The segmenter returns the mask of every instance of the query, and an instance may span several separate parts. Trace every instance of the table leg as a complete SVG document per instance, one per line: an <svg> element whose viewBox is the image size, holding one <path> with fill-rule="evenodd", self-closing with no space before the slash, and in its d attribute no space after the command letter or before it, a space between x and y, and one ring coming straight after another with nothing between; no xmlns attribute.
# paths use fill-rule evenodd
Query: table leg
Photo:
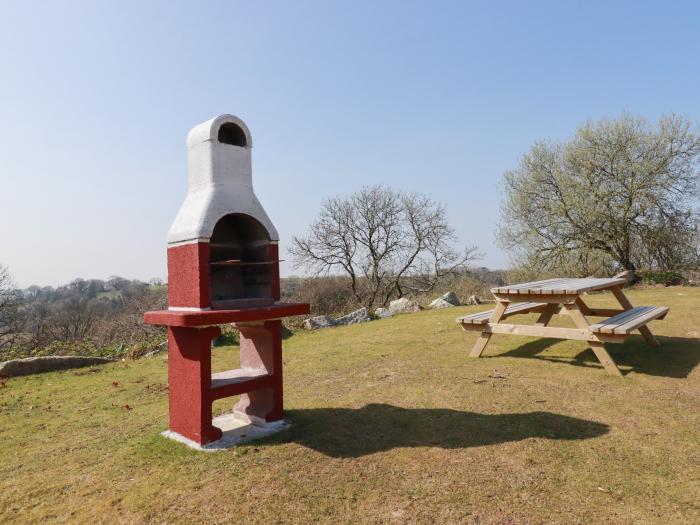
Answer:
<svg viewBox="0 0 700 525"><path fill-rule="evenodd" d="M479 358L489 341L492 334L488 333L482 332L469 354L469 357ZM509 303L506 301L498 301L494 310L488 322L491 323L498 323L502 318Z"/></svg>
<svg viewBox="0 0 700 525"><path fill-rule="evenodd" d="M588 341L588 342L597 358L607 372L612 375L622 377L622 373L621 372L612 358L605 348L603 343L596 341ZM589 328L589 324L576 303L571 304L565 304L564 306L577 327L578 328L588 330Z"/></svg>
<svg viewBox="0 0 700 525"><path fill-rule="evenodd" d="M632 304L623 292L621 287L615 287L610 290L624 310L628 310L633 308ZM657 347L660 346L658 342L648 327L646 325L639 327L639 331L645 340L649 345Z"/></svg>
<svg viewBox="0 0 700 525"><path fill-rule="evenodd" d="M547 326L554 314L556 314L559 308L559 305L555 303L549 303L542 312L536 321L535 325L540 326Z"/></svg>

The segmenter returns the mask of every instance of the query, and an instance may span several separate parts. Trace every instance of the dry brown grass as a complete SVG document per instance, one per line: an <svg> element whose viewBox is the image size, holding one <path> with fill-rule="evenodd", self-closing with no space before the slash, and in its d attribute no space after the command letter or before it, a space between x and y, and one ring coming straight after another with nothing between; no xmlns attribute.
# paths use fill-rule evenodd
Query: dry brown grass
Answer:
<svg viewBox="0 0 700 525"><path fill-rule="evenodd" d="M286 409L293 428L271 439L215 454L198 453L158 436L167 424L166 362L164 357L110 365L98 369L60 372L8 380L0 390L0 522L155 523L590 523L696 523L700 521L700 369L700 288L663 288L630 292L633 303L672 306L668 319L651 325L663 345L660 350L645 347L640 336L610 350L627 374L623 380L606 375L584 343L496 336L479 361L465 358L476 335L461 333L453 318L481 307L429 311L353 326L293 336L285 341ZM215 348L217 370L235 366L235 353L231 348ZM606 295L595 295L592 304L612 304ZM231 400L216 403L215 412L229 409Z"/></svg>

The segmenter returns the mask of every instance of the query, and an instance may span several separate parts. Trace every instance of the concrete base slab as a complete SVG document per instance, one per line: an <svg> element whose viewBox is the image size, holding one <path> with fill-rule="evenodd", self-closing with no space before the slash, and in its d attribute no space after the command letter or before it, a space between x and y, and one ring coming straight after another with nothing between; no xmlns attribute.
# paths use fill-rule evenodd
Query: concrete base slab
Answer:
<svg viewBox="0 0 700 525"><path fill-rule="evenodd" d="M168 430L161 433L164 437L177 441L197 450L211 452L223 450L258 439L272 435L290 427L290 423L284 420L259 424L251 424L249 421L234 413L230 413L215 417L212 421L213 425L221 429L223 433L220 439L205 445L201 445L175 432Z"/></svg>

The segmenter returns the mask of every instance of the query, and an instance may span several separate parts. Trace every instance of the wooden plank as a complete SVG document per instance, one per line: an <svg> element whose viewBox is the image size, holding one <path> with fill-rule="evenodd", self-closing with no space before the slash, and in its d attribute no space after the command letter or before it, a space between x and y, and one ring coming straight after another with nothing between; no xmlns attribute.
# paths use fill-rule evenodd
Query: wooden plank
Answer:
<svg viewBox="0 0 700 525"><path fill-rule="evenodd" d="M614 278L584 278L580 279L572 279L567 284L564 291L567 293L574 293L578 295L591 291L607 289L625 283L626 279Z"/></svg>
<svg viewBox="0 0 700 525"><path fill-rule="evenodd" d="M610 317L624 312L626 310L617 309L595 308L589 308L589 312L584 312L584 315L588 315L596 317Z"/></svg>
<svg viewBox="0 0 700 525"><path fill-rule="evenodd" d="M528 302L526 303L512 303L509 305L504 313L504 318L521 313L527 313L532 311L536 311L545 307L545 303ZM485 311L458 318L457 322L464 324L486 324L493 313L494 309L491 310Z"/></svg>
<svg viewBox="0 0 700 525"><path fill-rule="evenodd" d="M480 357L483 351L491 338L491 334L482 333L478 338L476 342L470 351L468 357L472 358L476 358Z"/></svg>
<svg viewBox="0 0 700 525"><path fill-rule="evenodd" d="M549 279L545 280L522 283L493 288L491 289L492 293L507 293L518 294L520 289L526 290L530 288L536 288L540 285L544 285L545 284L563 280L564 279L559 278L555 279Z"/></svg>
<svg viewBox="0 0 700 525"><path fill-rule="evenodd" d="M615 328L623 324L632 319L634 319L645 313L655 307L637 307L625 311L615 316L601 321L592 325L591 330L604 333L615 333Z"/></svg>
<svg viewBox="0 0 700 525"><path fill-rule="evenodd" d="M554 294L557 289L565 284L569 279L567 278L562 278L551 281L552 282L535 286L526 291L521 291L521 293L531 293L537 295L550 295Z"/></svg>
<svg viewBox="0 0 700 525"><path fill-rule="evenodd" d="M609 334L601 333L590 333L583 337L580 336L579 329L572 329L553 327L545 327L537 325L511 325L504 323L499 323L492 326L505 327L511 326L518 327L517 331L508 329L504 331L499 328L493 329L488 323L484 325L464 324L460 325L464 331L471 331L490 334L504 334L568 339L572 335L574 340L596 341L616 343L624 342L628 337L628 335ZM556 330L558 331L544 334L539 332L536 333L530 332L529 328L545 328L548 330ZM571 333L561 332L558 330L575 330ZM566 335L566 337L561 337L558 335ZM522 328L526 330L519 330Z"/></svg>
<svg viewBox="0 0 700 525"><path fill-rule="evenodd" d="M515 294L517 295L499 293L495 293L494 296L500 300L506 300L522 302L533 301L531 302L554 303L560 304L567 303L572 303L576 300L576 295L554 294L550 295L538 294Z"/></svg>
<svg viewBox="0 0 700 525"><path fill-rule="evenodd" d="M627 281L623 278L557 278L538 281L515 284L491 289L492 293L497 294L505 294L518 295L522 294L539 295L559 294L564 295L576 295L590 291L600 290L622 285Z"/></svg>
<svg viewBox="0 0 700 525"><path fill-rule="evenodd" d="M623 377L621 372L612 358L605 348L604 343L590 342L589 343L592 349L597 358L607 372L611 375L619 377Z"/></svg>
<svg viewBox="0 0 700 525"><path fill-rule="evenodd" d="M597 358L607 372L611 375L622 377L622 374L614 361L605 348L603 343L591 340L589 344ZM565 306L568 311L570 316L578 328L590 331L590 328L588 323L576 304L567 304Z"/></svg>
<svg viewBox="0 0 700 525"><path fill-rule="evenodd" d="M668 311L668 307L660 307L640 306L629 310L591 326L591 330L598 333L628 334L653 320L660 318L666 315Z"/></svg>
<svg viewBox="0 0 700 525"><path fill-rule="evenodd" d="M623 312L623 313L604 320L598 323L595 323L591 329L596 332L605 333L615 333L615 328L631 319L635 319L643 313L636 309L632 309Z"/></svg>
<svg viewBox="0 0 700 525"><path fill-rule="evenodd" d="M620 334L628 334L636 329L640 329L650 321L664 317L667 313L669 309L668 307L653 307L653 309L640 316L635 319L630 319L624 324L615 329L613 333Z"/></svg>
<svg viewBox="0 0 700 525"><path fill-rule="evenodd" d="M559 304L548 303L539 316L535 323L538 326L547 326L551 319L557 312L559 308Z"/></svg>
<svg viewBox="0 0 700 525"><path fill-rule="evenodd" d="M622 290L622 285L612 288L611 291L618 301L621 306L625 309L629 309L633 308L632 304ZM658 347L659 343L649 328L645 325L639 327L639 331L649 345ZM663 316L659 317L661 320L667 315L664 312Z"/></svg>
<svg viewBox="0 0 700 525"><path fill-rule="evenodd" d="M595 334L586 329L574 328L549 327L534 325L519 325L503 323L489 323L481 327L474 326L469 328L465 324L465 329L469 330L480 331L483 333L492 334L513 335L573 340L601 342L622 342L628 337L615 334Z"/></svg>
<svg viewBox="0 0 700 525"><path fill-rule="evenodd" d="M591 340L598 341L598 337L587 329L573 328L549 327L533 325L522 325L499 323L497 324L489 323L483 327L483 331L487 333L496 334L515 335L564 339L587 341Z"/></svg>
<svg viewBox="0 0 700 525"><path fill-rule="evenodd" d="M491 334L483 332L482 333L469 353L469 357L476 358L480 357L480 356L491 338ZM489 323L499 323L509 304L510 303L504 301L502 302L498 302L489 319Z"/></svg>

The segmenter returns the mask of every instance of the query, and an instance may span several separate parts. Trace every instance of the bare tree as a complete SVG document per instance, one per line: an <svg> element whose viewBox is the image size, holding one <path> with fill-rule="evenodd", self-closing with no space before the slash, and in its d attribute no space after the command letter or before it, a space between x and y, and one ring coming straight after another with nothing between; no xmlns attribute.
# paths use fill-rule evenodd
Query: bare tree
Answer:
<svg viewBox="0 0 700 525"><path fill-rule="evenodd" d="M697 203L700 156L700 135L692 130L689 121L679 116L662 117L655 128L643 119L625 115L618 119L585 124L567 144L536 143L517 168L504 174L505 195L500 228L500 239L504 247L511 250L522 265L545 273L565 269L583 274L605 272L615 269L676 269L697 263L697 216L694 209Z"/></svg>
<svg viewBox="0 0 700 525"><path fill-rule="evenodd" d="M86 298L75 297L63 301L52 306L51 310L49 330L54 340L67 342L84 340L90 334L99 316L97 305Z"/></svg>
<svg viewBox="0 0 700 525"><path fill-rule="evenodd" d="M445 207L432 201L429 197L397 191L379 186L363 189L347 198L334 197L323 202L319 216L312 224L306 237L294 237L290 251L294 258L296 268L304 267L317 274L328 274L337 271L349 275L352 292L358 302L370 308L377 304L385 304L393 297L401 297L407 293L431 291L444 276L464 266L477 257L476 248L467 248L461 254L453 248L456 237L446 218Z"/></svg>
<svg viewBox="0 0 700 525"><path fill-rule="evenodd" d="M99 344L104 345L116 342L129 346L141 342L157 339L165 341L165 332L163 328L144 323L143 312L151 310L159 310L167 308L167 290L164 286L144 289L122 299L117 310L101 317L95 325L95 338Z"/></svg>
<svg viewBox="0 0 700 525"><path fill-rule="evenodd" d="M21 295L19 291L16 287L6 267L0 265L0 355L15 344L22 331L22 324Z"/></svg>

